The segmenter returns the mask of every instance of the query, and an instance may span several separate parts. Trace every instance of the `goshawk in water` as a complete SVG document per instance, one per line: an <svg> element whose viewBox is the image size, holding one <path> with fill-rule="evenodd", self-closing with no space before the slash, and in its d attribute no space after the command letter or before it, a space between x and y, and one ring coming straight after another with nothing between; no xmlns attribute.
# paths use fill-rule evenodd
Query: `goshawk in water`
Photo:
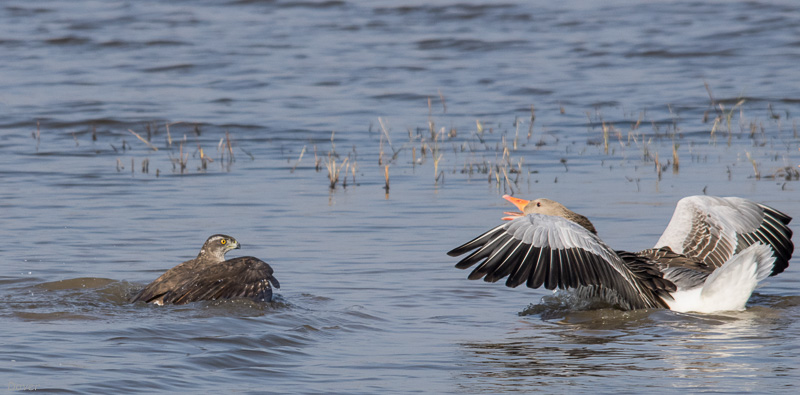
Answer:
<svg viewBox="0 0 800 395"><path fill-rule="evenodd" d="M270 301L272 297L272 286L280 288L279 282L273 275L273 270L269 264L251 256L241 257L226 260L225 255L228 251L241 248L239 242L231 236L216 234L207 239L196 258L184 262L169 270L147 286L132 298L131 302L143 301L160 305L167 304L182 304L203 300L246 298L258 301Z"/></svg>

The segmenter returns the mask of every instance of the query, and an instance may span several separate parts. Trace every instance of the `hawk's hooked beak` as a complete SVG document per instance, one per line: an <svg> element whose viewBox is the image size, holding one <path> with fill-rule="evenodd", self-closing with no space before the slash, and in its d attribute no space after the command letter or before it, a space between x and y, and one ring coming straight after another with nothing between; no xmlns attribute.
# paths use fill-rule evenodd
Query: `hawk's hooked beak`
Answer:
<svg viewBox="0 0 800 395"><path fill-rule="evenodd" d="M236 240L232 240L224 247L226 247L226 251L229 251L235 249L239 249L241 248L241 244L237 241Z"/></svg>

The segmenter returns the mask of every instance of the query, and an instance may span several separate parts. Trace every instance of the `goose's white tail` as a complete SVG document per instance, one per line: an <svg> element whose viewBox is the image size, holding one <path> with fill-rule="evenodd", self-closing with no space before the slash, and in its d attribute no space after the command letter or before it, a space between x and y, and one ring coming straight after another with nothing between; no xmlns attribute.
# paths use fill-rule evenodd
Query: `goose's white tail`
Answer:
<svg viewBox="0 0 800 395"><path fill-rule="evenodd" d="M760 243L756 243L728 259L722 266L709 275L702 286L687 290L680 290L672 294L674 301L667 301L671 310L683 312L693 312L708 313L720 311L743 310L746 303L759 282L765 279L771 273L775 259L769 246Z"/></svg>

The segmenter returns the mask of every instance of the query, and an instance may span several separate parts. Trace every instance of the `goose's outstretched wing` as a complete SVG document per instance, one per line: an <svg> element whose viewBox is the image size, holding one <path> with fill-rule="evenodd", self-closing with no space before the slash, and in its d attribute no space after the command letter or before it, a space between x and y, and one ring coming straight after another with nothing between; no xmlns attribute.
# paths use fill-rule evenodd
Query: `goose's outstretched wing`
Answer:
<svg viewBox="0 0 800 395"><path fill-rule="evenodd" d="M254 257L240 257L197 268L195 272L177 281L170 287L154 282L137 295L134 301L139 300L164 304L183 304L196 301L241 298L247 298L259 301L270 301L272 296L272 286L280 288L279 282L273 275L273 269L266 263Z"/></svg>
<svg viewBox="0 0 800 395"><path fill-rule="evenodd" d="M792 232L788 225L792 218L770 207L746 199L733 197L691 196L680 200L666 229L656 244L654 248L669 247L676 253L697 259L714 268L720 267L735 254L756 243L761 243L770 246L776 259L771 275L779 274L788 267L788 262L795 248L791 240Z"/></svg>
<svg viewBox="0 0 800 395"><path fill-rule="evenodd" d="M579 225L562 217L537 214L530 214L494 228L447 253L451 256L457 256L475 250L456 264L457 268L465 269L478 264L467 278L495 282L507 276L506 286L516 287L524 283L530 288L565 289L587 287L600 288L616 295L615 302L629 309L667 306L656 293L660 287L675 288L671 283L643 282L639 277L660 277L660 272L643 270L635 274L623 259L596 236Z"/></svg>

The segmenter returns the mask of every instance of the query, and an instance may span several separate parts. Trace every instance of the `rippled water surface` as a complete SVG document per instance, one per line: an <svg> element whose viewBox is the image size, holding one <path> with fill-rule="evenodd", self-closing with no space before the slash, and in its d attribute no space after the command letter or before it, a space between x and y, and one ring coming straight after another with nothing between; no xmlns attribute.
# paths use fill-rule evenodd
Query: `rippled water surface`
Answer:
<svg viewBox="0 0 800 395"><path fill-rule="evenodd" d="M549 5L526 2L176 1L9 1L0 4L0 322L0 393L34 389L53 393L172 392L302 393L695 392L797 392L800 361L800 273L795 264L757 290L745 311L702 316L664 311L575 310L562 294L469 281L445 252L497 224L508 206L501 194L556 199L593 220L602 238L615 248L635 250L654 245L680 196L700 194L744 196L800 217L798 121L800 103L800 6L794 2L680 2L676 3L563 1ZM126 303L127 298L167 269L196 255L205 238L214 233L233 234L244 246L230 255L254 255L271 263L282 286L273 302L223 301L161 307ZM339 180L330 188L329 172L339 170Z"/></svg>

